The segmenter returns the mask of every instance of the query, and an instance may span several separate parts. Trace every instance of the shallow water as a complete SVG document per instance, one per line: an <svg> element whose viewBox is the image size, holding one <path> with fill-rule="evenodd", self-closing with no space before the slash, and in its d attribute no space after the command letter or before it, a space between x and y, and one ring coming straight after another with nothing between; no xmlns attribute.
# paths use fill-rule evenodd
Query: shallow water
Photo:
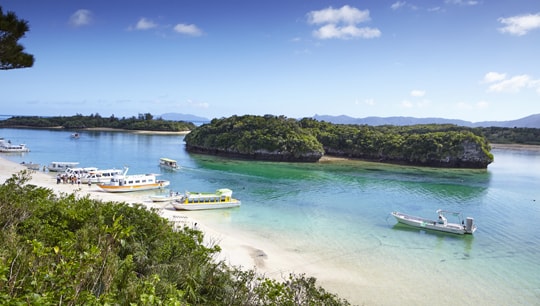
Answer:
<svg viewBox="0 0 540 306"><path fill-rule="evenodd" d="M111 168L129 166L129 173L162 173L162 178L171 180L171 190L211 191L222 187L231 188L242 201L242 207L230 210L191 212L194 218L202 217L218 229L247 232L255 239L278 241L281 247L306 258L306 265L314 265L339 272L340 277L327 283L354 303L371 305L424 304L434 301L444 304L531 305L540 302L540 187L540 153L527 151L492 150L496 161L485 170L441 169L410 167L353 161L304 164L243 161L189 154L184 150L183 136L161 135L146 135L116 132L81 132L81 139L70 139L71 131L16 129L0 129L0 136L15 143L26 143L32 152L24 154L3 154L2 157L18 162L49 163L53 161L78 161L84 166ZM436 217L435 211L439 208L463 213L474 218L478 228L474 236L460 236L422 231L397 224L389 213L395 210L425 217ZM175 172L160 169L157 162L161 156L176 159L183 169Z"/></svg>

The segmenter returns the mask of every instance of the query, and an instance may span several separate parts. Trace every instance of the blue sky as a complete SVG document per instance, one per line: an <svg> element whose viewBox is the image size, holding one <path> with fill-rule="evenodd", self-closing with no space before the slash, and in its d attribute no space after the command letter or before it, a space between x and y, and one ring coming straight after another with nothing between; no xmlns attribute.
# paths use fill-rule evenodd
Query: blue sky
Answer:
<svg viewBox="0 0 540 306"><path fill-rule="evenodd" d="M320 115L347 115L353 117L384 116L439 117L474 121L517 119L540 111L540 1L534 0L327 1L317 0L237 0L154 0L107 1L101 0L2 0L3 12L12 11L29 23L30 30L20 42L36 59L34 67L0 72L0 114L51 115L99 114L103 116L131 117L142 113L161 114L171 112L197 115L211 119L246 114L260 115L269 114L298 118Z"/></svg>

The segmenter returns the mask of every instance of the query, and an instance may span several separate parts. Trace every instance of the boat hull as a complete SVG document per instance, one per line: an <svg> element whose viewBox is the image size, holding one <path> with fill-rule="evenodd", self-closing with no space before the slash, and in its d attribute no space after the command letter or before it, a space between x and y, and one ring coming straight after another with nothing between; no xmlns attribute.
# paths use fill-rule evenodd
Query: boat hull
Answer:
<svg viewBox="0 0 540 306"><path fill-rule="evenodd" d="M445 224L438 222L439 221L409 215L398 212L392 212L392 214L398 223L404 224L416 228L429 230L449 233L461 235L466 234L472 234L476 229L475 225L470 232L465 229L467 228L463 225L455 223L445 223Z"/></svg>
<svg viewBox="0 0 540 306"><path fill-rule="evenodd" d="M150 199L154 202L170 202L172 201L181 199L182 196L178 196L162 195L153 195L155 196L150 196Z"/></svg>
<svg viewBox="0 0 540 306"><path fill-rule="evenodd" d="M232 200L228 202L210 203L181 203L177 201L172 202L172 206L177 210L184 210L188 211L199 210L220 209L237 207L241 206L241 202L239 200L233 199Z"/></svg>
<svg viewBox="0 0 540 306"><path fill-rule="evenodd" d="M97 186L104 191L114 193L132 192L139 191L152 190L157 189L164 188L170 185L169 181L160 180L150 184L144 184L124 185L120 186L116 185L98 184Z"/></svg>

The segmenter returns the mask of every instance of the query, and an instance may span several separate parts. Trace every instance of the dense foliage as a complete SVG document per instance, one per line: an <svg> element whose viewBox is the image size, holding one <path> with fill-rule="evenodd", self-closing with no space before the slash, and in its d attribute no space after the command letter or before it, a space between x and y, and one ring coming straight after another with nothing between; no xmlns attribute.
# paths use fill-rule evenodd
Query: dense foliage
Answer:
<svg viewBox="0 0 540 306"><path fill-rule="evenodd" d="M137 117L125 118L118 119L113 115L107 118L102 117L98 114L93 114L89 116L85 116L78 114L74 116L61 116L49 117L27 116L16 116L0 121L0 127L12 127L17 126L45 128L62 127L66 129L101 128L108 128L132 130L167 131L188 131L194 129L195 125L190 122L164 120L160 118L154 119L151 114L141 114Z"/></svg>
<svg viewBox="0 0 540 306"><path fill-rule="evenodd" d="M264 116L233 116L229 118L215 119L208 124L198 127L185 137L187 151L215 154L221 154L258 159L289 160L279 158L288 152L302 161L317 161L323 153L328 155L397 163L432 166L474 168L485 168L493 159L488 142L479 132L472 129L450 125L379 126L334 124L309 118L298 120L268 115Z"/></svg>
<svg viewBox="0 0 540 306"><path fill-rule="evenodd" d="M311 131L324 146L326 154L331 155L398 163L435 166L477 168L484 168L494 160L487 140L472 129L453 125L443 125L433 124L427 125L393 126L343 125L323 122L308 118L304 118L299 122L302 127Z"/></svg>
<svg viewBox="0 0 540 306"><path fill-rule="evenodd" d="M534 128L522 128L514 127L516 128L494 127L486 127L482 128L475 128L478 130L492 143L509 144L521 144L536 145L540 145L540 129Z"/></svg>
<svg viewBox="0 0 540 306"><path fill-rule="evenodd" d="M217 261L214 256L220 249L218 245L204 246L202 232L186 227L176 230L164 219L157 214L138 205L132 206L125 203L102 202L85 198L77 198L75 194L58 196L51 190L27 184L31 172L24 171L14 175L0 186L0 305L7 305L349 305L349 303L317 286L315 278L292 274L282 281L268 279L250 270L242 270Z"/></svg>
<svg viewBox="0 0 540 306"><path fill-rule="evenodd" d="M185 138L187 150L193 152L210 152L224 155L283 161L317 161L324 152L322 146L312 134L300 127L295 119L289 119L282 116L277 117L271 115L261 116L245 115L219 119L214 119L208 124L203 125L190 132Z"/></svg>
<svg viewBox="0 0 540 306"><path fill-rule="evenodd" d="M33 55L24 52L24 47L19 43L19 39L21 39L29 29L28 22L17 17L15 13L8 11L5 15L0 5L0 70L4 70L33 67L34 59Z"/></svg>

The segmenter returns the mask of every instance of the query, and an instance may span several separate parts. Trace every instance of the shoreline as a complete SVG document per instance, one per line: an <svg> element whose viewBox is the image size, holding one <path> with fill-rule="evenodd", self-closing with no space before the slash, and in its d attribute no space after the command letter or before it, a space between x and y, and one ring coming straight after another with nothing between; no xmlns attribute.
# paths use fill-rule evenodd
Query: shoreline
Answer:
<svg viewBox="0 0 540 306"><path fill-rule="evenodd" d="M45 130L49 129L51 130L80 131L94 131L119 132L139 134L160 135L187 135L192 131L163 131L141 130L133 130L101 127L93 128L67 129L61 126L51 127L40 127L18 126L12 126L10 127L3 127L1 128L24 129L38 129Z"/></svg>
<svg viewBox="0 0 540 306"><path fill-rule="evenodd" d="M262 239L248 232L224 228L211 217L206 218L202 215L195 212L183 211L176 211L169 204L153 203L147 195L135 193L108 193L101 190L95 185L89 186L85 184L57 184L54 172L50 173L29 169L22 165L0 156L0 181L3 185L6 180L23 170L31 170L31 178L27 183L52 190L56 195L73 194L78 198L87 197L94 200L109 202L123 202L131 205L140 204L150 210L154 209L160 216L168 220L174 228L186 226L202 231L204 235L204 243L208 245L219 245L222 251L215 256L216 261L224 261L227 265L238 267L244 270L251 269L257 273L279 281L285 280L289 273L304 274L315 277L318 285L323 287L329 292L334 293L354 304L355 297L353 291L341 287L340 276L340 271L329 271L323 266L317 264L321 259L281 247L278 241L274 241ZM225 215L226 210L222 210Z"/></svg>
<svg viewBox="0 0 540 306"><path fill-rule="evenodd" d="M540 145L520 144L508 144L490 143L491 148L494 149L515 150L529 151L533 151L540 152Z"/></svg>

